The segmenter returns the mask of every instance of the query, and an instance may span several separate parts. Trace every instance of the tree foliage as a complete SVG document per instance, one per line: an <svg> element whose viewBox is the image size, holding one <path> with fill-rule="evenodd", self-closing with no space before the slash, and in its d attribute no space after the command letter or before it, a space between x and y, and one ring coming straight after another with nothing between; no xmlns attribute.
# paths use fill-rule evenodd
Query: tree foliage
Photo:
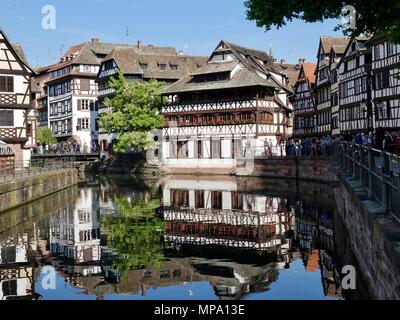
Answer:
<svg viewBox="0 0 400 320"><path fill-rule="evenodd" d="M268 31L273 26L281 28L294 19L300 19L309 22L313 22L322 21L326 19L341 17L341 9L346 5L353 5L357 11L356 30L343 30L346 35L351 35L356 36L363 33L384 33L389 35L391 42L400 43L400 0L371 0L367 1L363 0L352 0L348 1L332 0L323 1L307 0L246 0L245 4L248 19L256 21L258 27L265 27ZM338 25L336 30L340 30L342 26Z"/></svg>
<svg viewBox="0 0 400 320"><path fill-rule="evenodd" d="M46 145L52 145L58 142L57 141L57 140L51 129L47 128L40 128L37 133L36 139L39 144Z"/></svg>
<svg viewBox="0 0 400 320"><path fill-rule="evenodd" d="M102 229L107 238L108 245L117 251L118 257L114 260L113 265L114 270L118 270L125 276L129 270L150 267L159 267L164 258L164 243L162 237L165 229L163 220L156 216L156 211L160 206L160 201L157 199L146 200L142 199L133 203L124 198L120 197L115 200L117 211L116 215L104 217L102 220Z"/></svg>
<svg viewBox="0 0 400 320"><path fill-rule="evenodd" d="M99 125L109 133L117 133L117 143L114 149L117 153L122 153L132 148L136 148L142 150L146 150L155 142L150 139L149 132L154 129L162 127L163 122L163 118L159 111L163 103L160 93L164 84L155 80L148 82L136 82L128 81L120 71L118 78L111 78L110 83L111 87L116 91L112 98L106 98L105 105L110 107L110 111L103 113L99 119Z"/></svg>

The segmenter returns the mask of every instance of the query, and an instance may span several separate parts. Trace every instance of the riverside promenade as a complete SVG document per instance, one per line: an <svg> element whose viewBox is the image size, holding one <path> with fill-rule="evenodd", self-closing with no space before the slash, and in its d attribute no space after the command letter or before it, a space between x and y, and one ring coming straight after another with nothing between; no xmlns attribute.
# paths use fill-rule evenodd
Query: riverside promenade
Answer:
<svg viewBox="0 0 400 320"><path fill-rule="evenodd" d="M29 161L28 162L14 161L3 162L0 171L0 213L39 199L74 185L78 182L78 172L74 161L62 159L57 160Z"/></svg>

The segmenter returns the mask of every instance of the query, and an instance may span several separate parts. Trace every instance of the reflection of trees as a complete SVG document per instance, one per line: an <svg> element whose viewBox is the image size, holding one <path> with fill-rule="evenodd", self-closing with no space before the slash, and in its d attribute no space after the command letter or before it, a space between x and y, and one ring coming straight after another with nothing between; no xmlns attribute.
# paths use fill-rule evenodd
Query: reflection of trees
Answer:
<svg viewBox="0 0 400 320"><path fill-rule="evenodd" d="M102 229L107 238L108 245L118 252L118 256L113 263L113 268L123 273L125 273L130 270L148 267L158 267L163 260L163 243L162 236L164 232L164 223L160 218L156 216L156 210L160 207L159 199L141 200L132 202L125 198L117 198L115 201L117 209L115 215L107 216L102 219Z"/></svg>

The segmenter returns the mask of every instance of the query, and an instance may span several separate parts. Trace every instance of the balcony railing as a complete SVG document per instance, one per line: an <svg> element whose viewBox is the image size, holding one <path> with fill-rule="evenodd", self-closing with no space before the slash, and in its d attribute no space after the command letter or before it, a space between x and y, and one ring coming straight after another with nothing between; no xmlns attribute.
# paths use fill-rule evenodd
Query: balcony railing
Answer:
<svg viewBox="0 0 400 320"><path fill-rule="evenodd" d="M17 102L17 95L15 94L1 94L0 97L0 105L9 105L16 104Z"/></svg>
<svg viewBox="0 0 400 320"><path fill-rule="evenodd" d="M226 111L246 109L254 109L254 110L262 108L277 108L280 106L272 99L249 99L245 100L226 100L207 102L186 103L179 103L167 105L162 108L162 113L166 114L171 113L201 112L206 111L221 111L226 110Z"/></svg>
<svg viewBox="0 0 400 320"><path fill-rule="evenodd" d="M42 160L20 161L16 161L12 159L5 161L1 161L0 172L0 184L7 183L13 181L17 181L24 180L28 178L41 176L45 176L52 172L56 172L74 168L76 164L74 159L63 159L62 158L55 160Z"/></svg>
<svg viewBox="0 0 400 320"><path fill-rule="evenodd" d="M233 125L252 124L256 123L256 122L260 124L268 124L272 125L274 124L273 120L263 118L256 121L255 117L250 119L242 119L222 120L220 119L205 121L164 121L164 125L165 127L177 125L180 126L203 126L226 125Z"/></svg>
<svg viewBox="0 0 400 320"><path fill-rule="evenodd" d="M386 212L391 214L396 220L400 222L400 156L383 151L359 145L348 143L344 143L339 145L336 151L335 157L342 170L353 178L359 184L360 188L365 190L369 198L378 202Z"/></svg>
<svg viewBox="0 0 400 320"><path fill-rule="evenodd" d="M26 128L22 127L16 127L14 128L0 128L0 140L3 139L9 139L22 138L26 138Z"/></svg>

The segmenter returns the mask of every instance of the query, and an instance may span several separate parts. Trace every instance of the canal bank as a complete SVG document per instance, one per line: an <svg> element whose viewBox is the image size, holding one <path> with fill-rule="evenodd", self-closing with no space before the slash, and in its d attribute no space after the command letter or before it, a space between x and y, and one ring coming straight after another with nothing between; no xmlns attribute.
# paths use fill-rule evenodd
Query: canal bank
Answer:
<svg viewBox="0 0 400 320"><path fill-rule="evenodd" d="M11 181L0 183L0 213L27 204L31 202L58 192L74 185L78 183L79 171L73 167L71 168L61 168L57 170L49 168L47 172L45 170L37 174L26 171L26 177L22 174L19 179L15 178Z"/></svg>
<svg viewBox="0 0 400 320"><path fill-rule="evenodd" d="M349 246L359 264L359 267L372 298L379 300L400 300L400 227L386 212L380 204L366 197L365 190L361 189L357 181L344 175L341 178L341 182L338 187L334 189L334 196L336 204L335 215L339 216L344 225L347 230L349 240L346 246Z"/></svg>

